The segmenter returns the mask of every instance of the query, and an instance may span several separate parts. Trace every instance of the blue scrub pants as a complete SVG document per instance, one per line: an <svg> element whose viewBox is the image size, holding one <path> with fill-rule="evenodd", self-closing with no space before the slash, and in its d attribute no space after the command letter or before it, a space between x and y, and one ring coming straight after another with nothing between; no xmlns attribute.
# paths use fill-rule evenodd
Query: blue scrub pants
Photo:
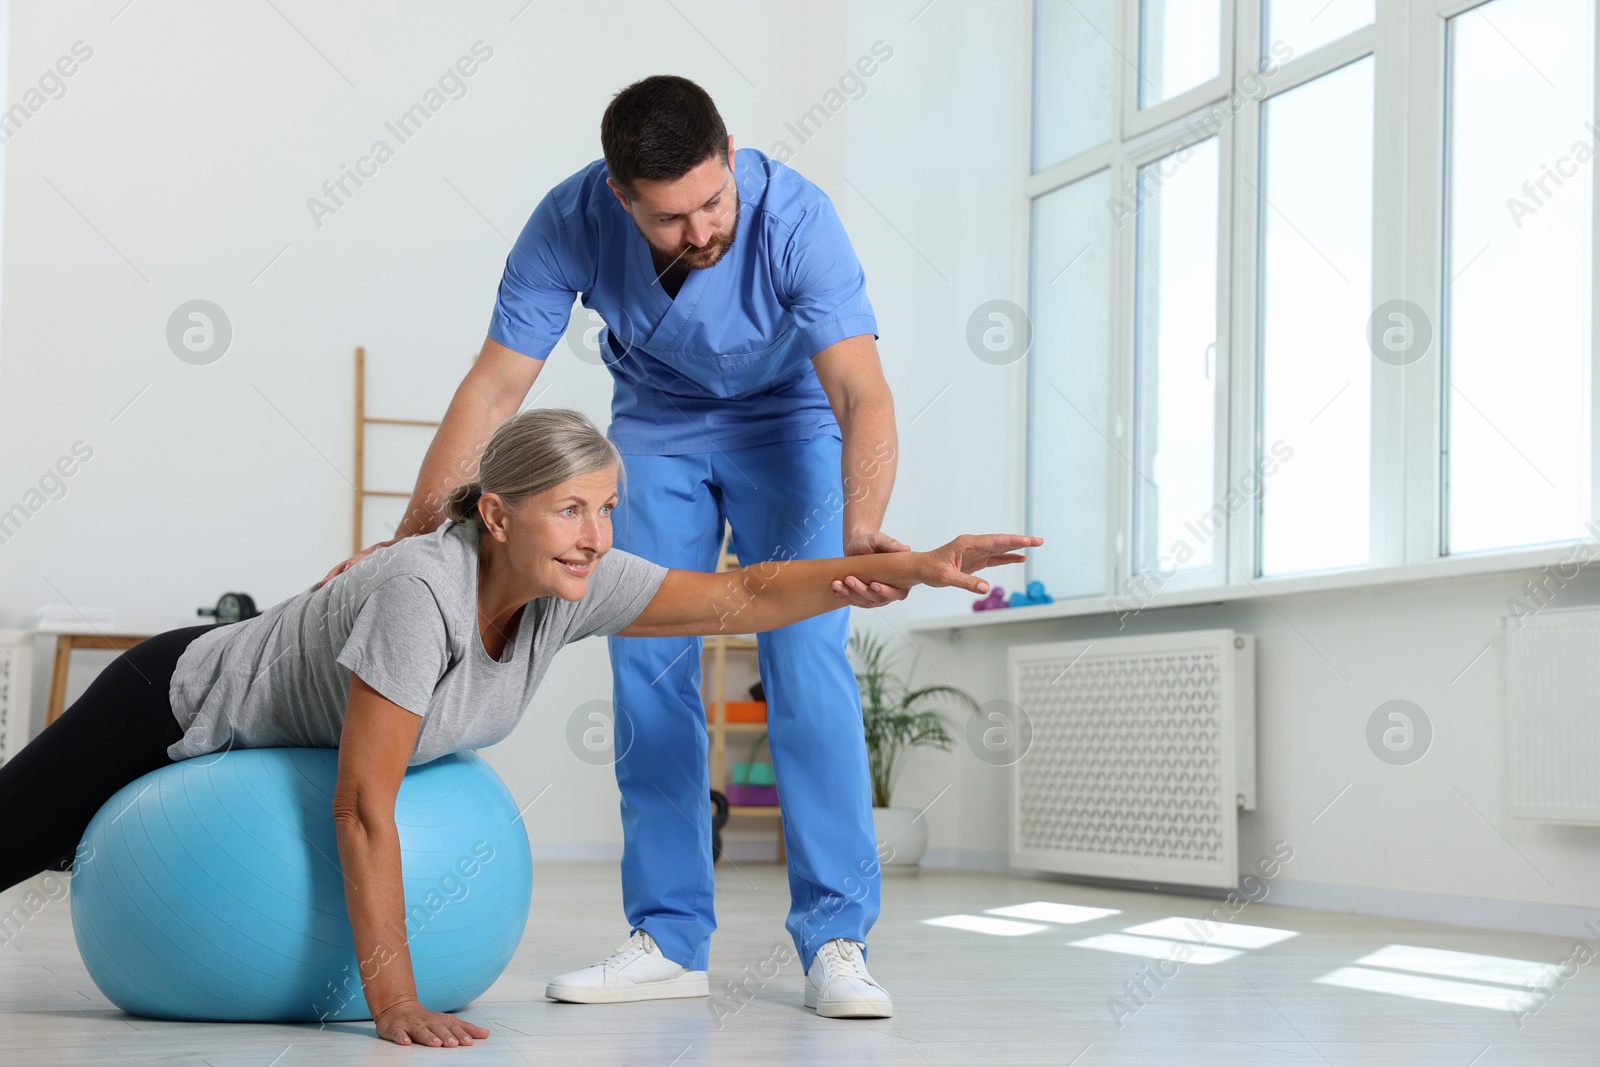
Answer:
<svg viewBox="0 0 1600 1067"><path fill-rule="evenodd" d="M841 936L863 943L879 912L881 882L871 810L871 792L858 689L846 652L850 610L842 609L758 636L759 668L768 703L769 741L783 819L791 898L787 924L805 969L824 942ZM609 638L616 705L633 723L634 740L616 766L624 836L621 885L630 928L649 932L666 957L692 970L706 970L714 921L706 707L700 695L701 638ZM724 517L731 525L734 551L744 565L772 560L837 557L842 554L841 441L833 435L819 435L807 440L695 455L625 455L626 483L613 522L615 546L668 567L710 571L716 566Z"/></svg>

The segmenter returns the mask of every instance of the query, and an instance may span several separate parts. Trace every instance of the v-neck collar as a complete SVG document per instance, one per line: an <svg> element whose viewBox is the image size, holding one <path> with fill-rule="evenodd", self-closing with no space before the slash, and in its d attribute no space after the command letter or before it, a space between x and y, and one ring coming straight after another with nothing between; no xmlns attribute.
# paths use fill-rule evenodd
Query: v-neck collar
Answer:
<svg viewBox="0 0 1600 1067"><path fill-rule="evenodd" d="M658 278L649 244L630 217L628 221L634 253L634 262L653 306L660 312L661 316L655 328L645 342L648 347L671 347L673 341L691 321L696 307L710 281L702 277L722 266L721 262L707 269L690 269L675 298L668 295Z"/></svg>

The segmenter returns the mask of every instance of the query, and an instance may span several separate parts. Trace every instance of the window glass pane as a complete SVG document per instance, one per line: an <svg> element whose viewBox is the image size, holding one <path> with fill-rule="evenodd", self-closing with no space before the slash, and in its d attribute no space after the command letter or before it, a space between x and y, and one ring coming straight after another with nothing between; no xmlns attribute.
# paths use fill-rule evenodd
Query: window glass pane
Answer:
<svg viewBox="0 0 1600 1067"><path fill-rule="evenodd" d="M1211 564L1216 528L1212 518L1214 492L1219 176L1220 154L1215 136L1139 169L1138 182L1137 241L1134 566L1139 573L1164 573Z"/></svg>
<svg viewBox="0 0 1600 1067"><path fill-rule="evenodd" d="M1030 357L1029 490L1030 531L1045 538L1045 545L1029 552L1029 577L1042 580L1054 597L1105 593L1108 484L1110 217L1105 207L1111 191L1109 171L1102 171L1034 200L1032 220L1032 287L1033 349Z"/></svg>
<svg viewBox="0 0 1600 1067"><path fill-rule="evenodd" d="M1112 0L1038 0L1035 48L1034 170L1040 170L1107 141L1111 135L1113 35Z"/></svg>
<svg viewBox="0 0 1600 1067"><path fill-rule="evenodd" d="M1288 57L1303 55L1372 23L1375 17L1375 0L1267 0L1262 60L1283 63ZM1289 51L1282 55L1278 54L1286 47Z"/></svg>
<svg viewBox="0 0 1600 1067"><path fill-rule="evenodd" d="M1447 291L1445 331L1445 551L1464 552L1577 538L1590 506L1591 392L1592 220L1595 129L1593 114L1593 0L1496 0L1450 20Z"/></svg>
<svg viewBox="0 0 1600 1067"><path fill-rule="evenodd" d="M1220 71L1221 27L1221 0L1142 0L1141 9L1139 100L1141 108L1153 106L1218 76Z"/></svg>
<svg viewBox="0 0 1600 1067"><path fill-rule="evenodd" d="M1254 485L1260 485L1260 573L1269 574L1358 565L1369 562L1371 350L1366 337L1372 297L1374 64L1369 57L1271 99L1263 106L1260 287L1260 448Z"/></svg>

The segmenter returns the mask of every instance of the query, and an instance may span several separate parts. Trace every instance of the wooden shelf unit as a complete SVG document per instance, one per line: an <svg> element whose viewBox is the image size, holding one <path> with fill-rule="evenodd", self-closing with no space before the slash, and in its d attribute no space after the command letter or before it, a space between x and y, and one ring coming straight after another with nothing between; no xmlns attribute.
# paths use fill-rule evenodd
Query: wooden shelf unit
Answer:
<svg viewBox="0 0 1600 1067"><path fill-rule="evenodd" d="M709 656L710 698L707 702L710 774L712 789L725 790L728 780L727 740L731 734L754 735L767 729L767 723L727 722L726 717L727 694L726 673L728 652L753 653L759 648L754 637L718 635L705 638L702 653L702 669L706 670L706 660ZM776 819L778 863L786 862L781 812L779 806L755 806L729 805L730 823L734 818L759 816ZM719 573L738 568L740 564L729 548L731 533L725 528L717 569Z"/></svg>

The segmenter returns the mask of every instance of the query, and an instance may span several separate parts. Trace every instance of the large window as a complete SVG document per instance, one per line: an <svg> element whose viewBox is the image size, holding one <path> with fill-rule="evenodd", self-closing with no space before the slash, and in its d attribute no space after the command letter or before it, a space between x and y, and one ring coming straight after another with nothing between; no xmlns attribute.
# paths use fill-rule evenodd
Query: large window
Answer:
<svg viewBox="0 0 1600 1067"><path fill-rule="evenodd" d="M1149 107L1201 85L1219 74L1222 0L1141 0L1139 95L1141 107Z"/></svg>
<svg viewBox="0 0 1600 1067"><path fill-rule="evenodd" d="M1365 564L1369 560L1371 389L1371 353L1365 336L1372 295L1373 92L1374 62L1370 56L1270 99L1261 109L1262 163L1257 212L1260 237L1258 369L1261 438L1292 448L1291 461L1277 465L1260 488L1259 573L1272 574Z"/></svg>
<svg viewBox="0 0 1600 1067"><path fill-rule="evenodd" d="M1337 570L1429 565L1447 555L1500 553L1484 566L1510 566L1541 547L1592 535L1600 444L1593 429L1596 158L1595 0L1037 0L1032 210L1029 502L1031 528L1048 539L1029 566L1060 595L1140 596L1163 588L1207 588Z"/></svg>
<svg viewBox="0 0 1600 1067"><path fill-rule="evenodd" d="M1211 510L1216 439L1219 159L1218 140L1213 137L1138 167L1137 270L1135 328L1135 431L1137 463L1134 513L1135 567L1140 573L1169 573L1212 564L1212 541L1190 546L1185 526Z"/></svg>
<svg viewBox="0 0 1600 1067"><path fill-rule="evenodd" d="M1273 57L1272 44L1276 43L1297 56L1314 50L1373 23L1376 12L1376 0L1268 0L1265 13L1262 58L1267 61Z"/></svg>
<svg viewBox="0 0 1600 1067"><path fill-rule="evenodd" d="M1591 0L1497 0L1449 20L1448 224L1445 353L1445 549L1465 552L1578 538L1590 513L1593 268L1594 37Z"/></svg>
<svg viewBox="0 0 1600 1067"><path fill-rule="evenodd" d="M1033 161L1036 171L1106 142L1111 137L1113 58L1113 0L1039 0L1035 22L1035 128Z"/></svg>
<svg viewBox="0 0 1600 1067"><path fill-rule="evenodd" d="M1077 596L1107 592L1108 463L1110 458L1109 361L1110 300L1109 217L1104 207L1111 190L1108 171L1103 170L1048 193L1033 202L1032 294L1033 344L1030 366L1030 468L1052 467L1054 477L1031 480L1029 508L1035 528L1054 549L1037 563L1031 576L1043 580L1056 595Z"/></svg>

